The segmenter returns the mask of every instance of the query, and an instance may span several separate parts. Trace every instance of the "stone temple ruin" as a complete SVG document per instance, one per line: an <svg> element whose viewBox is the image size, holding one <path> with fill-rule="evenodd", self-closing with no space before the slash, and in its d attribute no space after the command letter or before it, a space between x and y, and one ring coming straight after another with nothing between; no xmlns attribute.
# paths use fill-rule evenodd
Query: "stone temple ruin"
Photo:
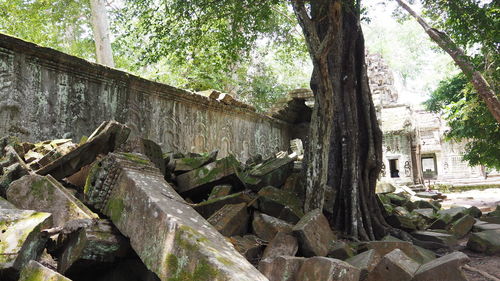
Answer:
<svg viewBox="0 0 500 281"><path fill-rule="evenodd" d="M475 207L458 207L442 210L439 201L440 194L419 194L408 188L398 193L382 191L378 195L390 225L410 233L400 237L386 236L381 241L353 242L331 227L327 216L320 210L303 211L304 190L301 180L303 149L311 113L311 93L307 90L294 90L270 116L257 114L253 108L217 91L193 93L146 80L0 34L0 280L194 281L260 281L346 280L443 281L467 280L463 269L488 274L468 265L469 257L462 252L454 251L459 239L467 239L467 248L484 255L498 255L500 251L500 207L485 213ZM397 116L406 111L415 114L409 106L397 104L398 96L390 79L383 81L385 66L371 62L372 87L385 137L386 177L418 183L425 179L428 165L420 128L411 120L396 124L383 122L395 107ZM400 168L392 159L409 164L409 172L390 173Z"/></svg>

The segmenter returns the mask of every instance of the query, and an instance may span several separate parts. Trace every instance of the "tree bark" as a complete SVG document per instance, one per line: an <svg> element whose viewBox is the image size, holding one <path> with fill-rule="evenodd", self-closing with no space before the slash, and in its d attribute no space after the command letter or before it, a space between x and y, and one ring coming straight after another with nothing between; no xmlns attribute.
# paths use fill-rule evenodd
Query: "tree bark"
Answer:
<svg viewBox="0 0 500 281"><path fill-rule="evenodd" d="M359 1L335 0L318 0L314 1L292 0L292 6L302 28L314 67L311 84L315 99L315 103L312 116L309 140L306 153L306 194L305 211L320 208L329 211L329 216L332 227L353 238L364 240L378 239L385 235L389 228L382 215L380 206L375 193L375 185L382 166L382 133L379 127L369 87L366 69L364 40L360 24L360 14Z"/></svg>
<svg viewBox="0 0 500 281"><path fill-rule="evenodd" d="M406 1L402 0L396 0L400 6L406 10L411 15L415 18L432 40L436 42L442 49L448 53L463 72L469 79L483 101L484 101L493 117L500 123L500 101L498 97L495 93L492 88L480 72L476 70L470 58L465 54L463 50L459 47L444 33L429 26L425 20L416 13Z"/></svg>
<svg viewBox="0 0 500 281"><path fill-rule="evenodd" d="M94 35L94 39L96 48L96 52L97 62L110 67L114 67L114 62L112 52L108 19L106 10L104 0L90 0L91 11L92 19L92 26Z"/></svg>

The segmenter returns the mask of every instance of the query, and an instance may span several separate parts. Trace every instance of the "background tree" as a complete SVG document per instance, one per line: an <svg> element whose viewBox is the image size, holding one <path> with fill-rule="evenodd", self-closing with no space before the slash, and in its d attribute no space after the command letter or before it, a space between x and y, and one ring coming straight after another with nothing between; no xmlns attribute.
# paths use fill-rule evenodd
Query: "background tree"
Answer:
<svg viewBox="0 0 500 281"><path fill-rule="evenodd" d="M108 18L106 9L105 0L90 0L91 14L91 19L94 37L95 46L96 50L96 54L97 62L104 65L114 67L114 63L113 54L111 46L111 37Z"/></svg>

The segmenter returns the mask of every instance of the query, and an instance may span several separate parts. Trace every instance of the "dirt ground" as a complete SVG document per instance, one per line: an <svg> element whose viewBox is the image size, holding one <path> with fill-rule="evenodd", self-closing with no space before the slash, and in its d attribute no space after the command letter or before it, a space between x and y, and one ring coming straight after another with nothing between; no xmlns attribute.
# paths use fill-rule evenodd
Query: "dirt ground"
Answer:
<svg viewBox="0 0 500 281"><path fill-rule="evenodd" d="M472 190L463 192L451 193L443 193L448 197L442 202L443 208L448 208L453 205L457 205L466 206L464 205L476 206L484 212L488 212L494 210L498 204L500 206L500 188L490 188L492 189L478 190ZM460 240L455 250L461 251L468 255L471 260L468 265L488 273L496 278L500 279L500 256L488 256L480 253L476 253L466 249L466 246L468 238L467 237ZM469 281L494 281L491 279L487 278L476 272L463 269Z"/></svg>

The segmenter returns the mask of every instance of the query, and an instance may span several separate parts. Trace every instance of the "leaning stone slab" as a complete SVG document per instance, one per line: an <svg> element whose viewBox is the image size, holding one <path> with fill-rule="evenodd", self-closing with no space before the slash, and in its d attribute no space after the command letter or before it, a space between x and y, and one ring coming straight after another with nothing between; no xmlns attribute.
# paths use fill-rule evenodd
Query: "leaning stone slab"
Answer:
<svg viewBox="0 0 500 281"><path fill-rule="evenodd" d="M5 209L0 209L0 274L15 274L15 272L21 270L30 260L38 258L41 255L48 237L41 230L52 227L52 219L51 214L27 210Z"/></svg>
<svg viewBox="0 0 500 281"><path fill-rule="evenodd" d="M306 214L293 228L293 232L298 238L300 251L305 257L318 256L326 256L328 253L333 243L336 238L329 225L327 218L325 217L320 209L316 209Z"/></svg>
<svg viewBox="0 0 500 281"><path fill-rule="evenodd" d="M189 194L198 193L203 193L212 187L219 184L226 183L234 183L237 185L242 185L241 181L239 180L238 173L240 169L240 164L233 155L228 156L186 173L177 176L177 192Z"/></svg>
<svg viewBox="0 0 500 281"><path fill-rule="evenodd" d="M244 192L236 193L221 197L210 199L197 204L192 205L195 210L199 213L205 218L207 219L220 209L226 205L230 204L249 203L255 200L255 195Z"/></svg>
<svg viewBox="0 0 500 281"><path fill-rule="evenodd" d="M218 185L213 187L208 198L208 200L210 200L223 197L231 194L232 188L232 186L230 185Z"/></svg>
<svg viewBox="0 0 500 281"><path fill-rule="evenodd" d="M349 258L354 256L354 252L352 246L347 243L343 241L338 241L334 242L330 249L328 253L328 257L334 258L342 260L345 260Z"/></svg>
<svg viewBox="0 0 500 281"><path fill-rule="evenodd" d="M330 258L322 257L313 257L306 260L302 265L299 271L297 276L297 280L301 280L342 281L355 281L359 280L360 270L346 262L339 260Z"/></svg>
<svg viewBox="0 0 500 281"><path fill-rule="evenodd" d="M19 208L47 212L52 213L54 226L63 226L67 221L75 219L89 219L98 218L98 215L93 212L73 195L50 175L46 176L42 176L35 174L29 174L13 182L7 190L7 199L12 203Z"/></svg>
<svg viewBox="0 0 500 281"><path fill-rule="evenodd" d="M266 241L270 241L274 239L275 235L280 232L291 233L294 226L286 222L277 218L260 213L256 211L254 214L254 218L252 224L253 232L260 238Z"/></svg>
<svg viewBox="0 0 500 281"><path fill-rule="evenodd" d="M365 281L378 281L382 280L387 281L411 281L420 264L407 256L399 249L395 249L389 253L384 256L378 264L368 275Z"/></svg>
<svg viewBox="0 0 500 281"><path fill-rule="evenodd" d="M231 244L177 194L173 188L163 179L163 175L147 161L134 161L119 153L111 153L100 161L98 169L89 176L89 185L85 192L86 201L109 217L121 233L130 239L131 246L149 269L158 275L160 279L164 281L182 278L189 280L241 280L267 280L264 276L259 272L238 253Z"/></svg>
<svg viewBox="0 0 500 281"><path fill-rule="evenodd" d="M400 249L406 255L416 261L416 262L423 263L435 258L435 256L429 256L421 253L418 248L409 242L403 241L371 241L366 244L365 247L370 250L375 250L378 255L382 257L396 249Z"/></svg>
<svg viewBox="0 0 500 281"><path fill-rule="evenodd" d="M473 231L475 232L479 232L489 230L495 230L499 229L500 231L500 224L484 223L486 224L475 224L473 227Z"/></svg>
<svg viewBox="0 0 500 281"><path fill-rule="evenodd" d="M115 121L107 121L109 122L104 122L94 131L86 142L70 152L39 169L35 172L41 175L52 175L55 179L59 180L72 175L79 171L84 166L92 163L99 154L105 154L112 151L127 140L130 130L128 127Z"/></svg>
<svg viewBox="0 0 500 281"><path fill-rule="evenodd" d="M247 233L248 224L249 216L247 209L246 203L241 203L239 204L229 204L225 206L212 215L207 221L214 226L216 230L226 237L238 235L243 235Z"/></svg>
<svg viewBox="0 0 500 281"><path fill-rule="evenodd" d="M495 230L488 230L471 234L466 247L476 252L482 252L491 255L496 255L500 254L500 228Z"/></svg>
<svg viewBox="0 0 500 281"><path fill-rule="evenodd" d="M263 241L254 235L246 235L244 236L233 236L228 239L238 252L243 256L250 262L254 265L260 259L264 245Z"/></svg>
<svg viewBox="0 0 500 281"><path fill-rule="evenodd" d="M293 170L293 163L298 156L294 153L290 155L284 155L284 157L280 157L274 158L257 165L251 169L247 174L246 172L245 182L250 188L254 189L258 189L265 186L274 186L278 187L283 185L286 180Z"/></svg>
<svg viewBox="0 0 500 281"><path fill-rule="evenodd" d="M271 186L267 186L258 191L259 199L259 208L262 212L286 221L290 223L297 223L304 214L302 208L303 204L296 194L292 192L283 190Z"/></svg>
<svg viewBox="0 0 500 281"><path fill-rule="evenodd" d="M450 229L450 232L456 236L457 238L461 238L465 236L472 228L475 222L475 219L470 215L465 215L465 216L459 219L453 223Z"/></svg>
<svg viewBox="0 0 500 281"><path fill-rule="evenodd" d="M441 281L445 280L462 281L467 281L467 279L462 271L460 267L467 263L470 259L464 253L460 252L453 252L427 263L422 265L416 272L413 281Z"/></svg>
<svg viewBox="0 0 500 281"><path fill-rule="evenodd" d="M19 281L72 281L61 274L52 270L33 260L31 260L22 270L20 276Z"/></svg>
<svg viewBox="0 0 500 281"><path fill-rule="evenodd" d="M57 245L60 249L56 251L58 266L57 270L62 273L66 273L73 266L77 267L79 263L87 267L92 264L102 262L113 262L116 258L125 256L128 252L130 248L129 244L126 238L121 235L108 220L98 220L82 219L68 222L64 227L58 236Z"/></svg>
<svg viewBox="0 0 500 281"><path fill-rule="evenodd" d="M360 281L365 280L370 272L371 272L380 261L381 257L376 251L372 249L373 250L369 250L357 255L346 260L346 262L356 267L356 268L360 269Z"/></svg>
<svg viewBox="0 0 500 281"><path fill-rule="evenodd" d="M298 272L300 268L306 259L302 257L286 256L279 256L275 257L271 257L261 260L258 267L261 273L262 273L271 281L301 281L297 277Z"/></svg>
<svg viewBox="0 0 500 281"><path fill-rule="evenodd" d="M274 239L269 243L265 249L263 254L262 259L278 257L279 256L295 256L298 250L298 244L297 239L293 236L287 233L283 232L279 232L279 233L275 235Z"/></svg>
<svg viewBox="0 0 500 281"><path fill-rule="evenodd" d="M420 240L433 243L433 245L437 248L442 247L440 248L444 248L448 247L449 248L457 244L457 240L456 239L453 235L439 232L427 231L416 231L410 234L412 235L412 236Z"/></svg>
<svg viewBox="0 0 500 281"><path fill-rule="evenodd" d="M174 164L175 166L173 171L177 174L185 173L190 171L201 167L212 162L216 161L218 152L218 150L214 151L209 154L203 156L195 157L178 158L174 160Z"/></svg>

